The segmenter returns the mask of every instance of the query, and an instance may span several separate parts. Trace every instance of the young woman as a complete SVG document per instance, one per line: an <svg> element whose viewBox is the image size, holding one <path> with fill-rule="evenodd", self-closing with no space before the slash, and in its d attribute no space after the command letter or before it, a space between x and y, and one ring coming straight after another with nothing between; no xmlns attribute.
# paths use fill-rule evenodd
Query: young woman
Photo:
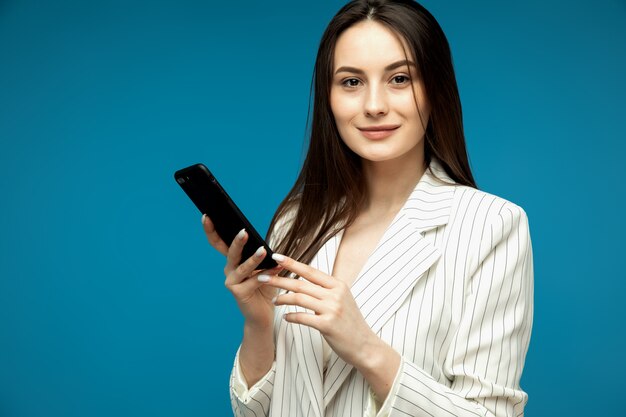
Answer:
<svg viewBox="0 0 626 417"><path fill-rule="evenodd" d="M229 246L216 235L211 220L203 216L203 226L211 244L226 256L226 287L232 292L245 319L243 340L235 358L230 387L233 410L236 416L521 416L528 397L519 385L530 336L533 306L533 262L527 217L522 207L477 189L468 162L462 124L461 107L448 42L432 14L413 1L356 0L345 5L331 21L322 38L315 66L314 106L309 150L299 177L272 219L268 239L280 267L265 272L255 269L266 254L261 247L251 259L241 259L241 249L248 237L244 229Z"/></svg>

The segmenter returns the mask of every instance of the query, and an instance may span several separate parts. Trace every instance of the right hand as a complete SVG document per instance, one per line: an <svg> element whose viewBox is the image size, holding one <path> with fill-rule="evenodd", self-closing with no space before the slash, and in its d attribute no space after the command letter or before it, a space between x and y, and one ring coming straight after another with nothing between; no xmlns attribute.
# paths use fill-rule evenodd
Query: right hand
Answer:
<svg viewBox="0 0 626 417"><path fill-rule="evenodd" d="M260 248L255 254L240 264L243 248L249 236L245 231L237 235L229 247L218 235L209 216L203 215L202 222L209 244L228 258L223 272L226 276L225 285L231 292L235 298L248 326L261 330L270 330L273 324L274 306L272 299L277 293L276 288L264 285L256 279L261 270L256 269L267 254L264 248ZM267 274L274 275L281 271L282 267L278 266L263 272Z"/></svg>

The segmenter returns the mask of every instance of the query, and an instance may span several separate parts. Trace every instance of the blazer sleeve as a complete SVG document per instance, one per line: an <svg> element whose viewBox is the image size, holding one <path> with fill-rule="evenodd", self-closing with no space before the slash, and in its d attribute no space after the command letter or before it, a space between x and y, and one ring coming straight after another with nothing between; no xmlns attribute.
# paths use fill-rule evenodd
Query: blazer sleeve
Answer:
<svg viewBox="0 0 626 417"><path fill-rule="evenodd" d="M239 355L240 346L236 354L230 377L230 396L232 409L235 417L255 417L268 416L269 414L276 370L276 361L274 360L271 368L254 386L249 388L240 368ZM283 238L290 223L295 216L295 209L292 209L279 218L274 228L269 237L268 241L269 247L274 247L274 244Z"/></svg>
<svg viewBox="0 0 626 417"><path fill-rule="evenodd" d="M239 349L236 356L230 379L230 396L232 409L235 417L253 417L268 416L269 412L275 374L276 362L274 361L271 368L253 387L249 388L243 376L239 366Z"/></svg>
<svg viewBox="0 0 626 417"><path fill-rule="evenodd" d="M522 208L507 201L496 217L487 223L486 233L491 233L491 242L479 259L478 266L470 275L464 309L460 322L451 342L444 367L451 382L450 386L439 383L428 373L404 357L393 385L379 412L378 417L435 416L522 416L528 395L519 386L530 338L533 316L533 259L527 215Z"/></svg>

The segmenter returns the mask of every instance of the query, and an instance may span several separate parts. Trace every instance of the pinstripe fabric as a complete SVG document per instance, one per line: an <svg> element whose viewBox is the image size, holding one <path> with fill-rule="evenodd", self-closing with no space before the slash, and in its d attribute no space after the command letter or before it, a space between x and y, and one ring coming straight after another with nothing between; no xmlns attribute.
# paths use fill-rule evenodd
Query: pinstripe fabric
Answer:
<svg viewBox="0 0 626 417"><path fill-rule="evenodd" d="M442 183L426 170L409 198L385 232L353 284L351 291L366 321L375 333L402 355L402 364L391 391L378 416L521 416L527 401L527 394L518 386L530 338L533 309L533 258L527 216L522 208L499 197L469 187ZM234 414L241 417L260 416L363 416L370 394L368 383L354 368L332 352L326 371L323 371L321 334L314 329L285 322L281 315L288 311L306 311L298 307L282 306L277 308L275 321L276 361L266 376L248 391L238 387L231 376L231 398ZM342 236L341 232L324 244L310 264L330 274ZM434 159L430 167L440 179L453 182Z"/></svg>

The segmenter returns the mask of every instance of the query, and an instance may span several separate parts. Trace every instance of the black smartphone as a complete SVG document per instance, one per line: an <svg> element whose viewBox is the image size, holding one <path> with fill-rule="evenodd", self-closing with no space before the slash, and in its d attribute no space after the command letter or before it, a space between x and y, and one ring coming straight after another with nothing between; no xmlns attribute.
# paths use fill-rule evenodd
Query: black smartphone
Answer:
<svg viewBox="0 0 626 417"><path fill-rule="evenodd" d="M248 240L243 248L241 262L245 261L262 245L265 249L267 254L257 269L269 269L278 265L271 257L273 252L264 240L239 209L206 166L202 164L196 164L175 172L174 177L176 181L196 206L202 214L207 214L213 223L218 234L226 244L230 245L240 230L245 228L248 234Z"/></svg>

